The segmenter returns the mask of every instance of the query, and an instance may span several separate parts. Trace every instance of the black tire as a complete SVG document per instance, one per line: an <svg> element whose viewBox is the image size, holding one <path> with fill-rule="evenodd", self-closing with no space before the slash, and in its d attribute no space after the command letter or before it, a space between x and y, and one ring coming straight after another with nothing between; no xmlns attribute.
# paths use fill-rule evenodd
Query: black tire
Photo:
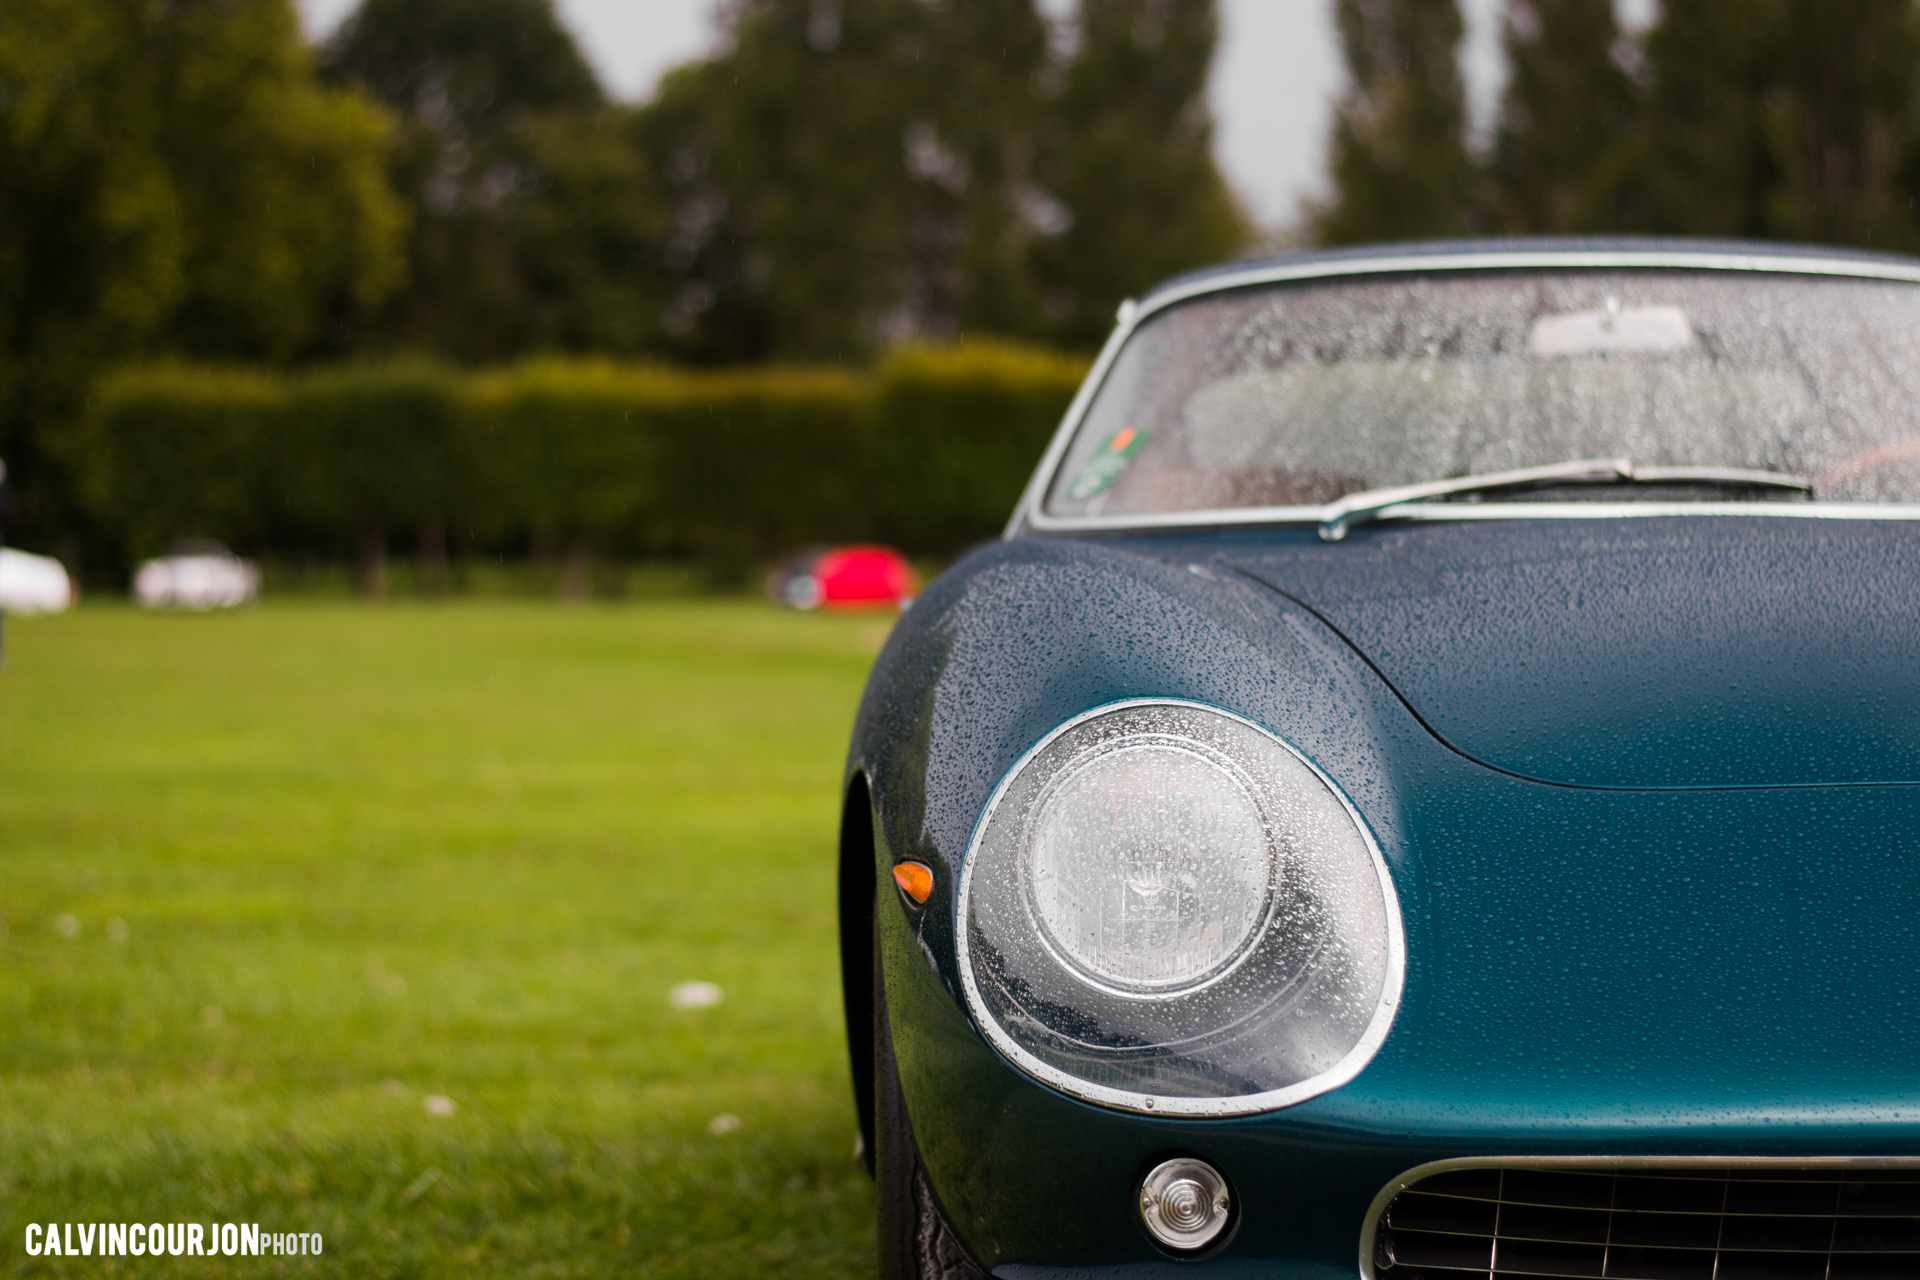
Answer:
<svg viewBox="0 0 1920 1280"><path fill-rule="evenodd" d="M987 1280L986 1273L968 1255L952 1231L933 1196L922 1169L894 1055L876 910L873 935L874 1083L874 1167L878 1197L879 1276L884 1280Z"/></svg>

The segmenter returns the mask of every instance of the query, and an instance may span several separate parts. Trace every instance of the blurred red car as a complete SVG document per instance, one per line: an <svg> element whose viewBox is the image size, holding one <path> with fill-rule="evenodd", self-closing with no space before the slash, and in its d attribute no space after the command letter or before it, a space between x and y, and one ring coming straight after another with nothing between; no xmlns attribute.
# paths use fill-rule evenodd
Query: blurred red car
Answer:
<svg viewBox="0 0 1920 1280"><path fill-rule="evenodd" d="M800 553L782 566L769 583L770 594L779 602L799 610L855 608L905 608L917 593L917 580L907 559L895 549L874 545L855 545Z"/></svg>

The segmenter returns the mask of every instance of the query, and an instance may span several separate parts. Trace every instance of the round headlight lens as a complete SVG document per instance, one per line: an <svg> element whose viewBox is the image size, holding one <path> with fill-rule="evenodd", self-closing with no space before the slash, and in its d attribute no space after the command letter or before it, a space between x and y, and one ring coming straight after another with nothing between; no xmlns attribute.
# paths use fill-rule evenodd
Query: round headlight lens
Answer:
<svg viewBox="0 0 1920 1280"><path fill-rule="evenodd" d="M1117 741L1057 775L1037 801L1023 872L1027 900L1043 937L1067 964L1092 980L1125 991L1152 992L1188 989L1218 976L1240 958L1267 920L1278 866L1258 802L1228 761L1191 744L1143 736Z"/></svg>
<svg viewBox="0 0 1920 1280"><path fill-rule="evenodd" d="M1145 699L1101 708L1055 729L1010 771L987 804L959 880L960 970L969 1006L988 1038L1020 1068L1054 1086L1093 1101L1157 1114L1240 1115L1299 1102L1351 1079L1383 1041L1397 1005L1404 963L1398 909L1384 862L1352 807L1301 752L1244 718L1192 703Z"/></svg>

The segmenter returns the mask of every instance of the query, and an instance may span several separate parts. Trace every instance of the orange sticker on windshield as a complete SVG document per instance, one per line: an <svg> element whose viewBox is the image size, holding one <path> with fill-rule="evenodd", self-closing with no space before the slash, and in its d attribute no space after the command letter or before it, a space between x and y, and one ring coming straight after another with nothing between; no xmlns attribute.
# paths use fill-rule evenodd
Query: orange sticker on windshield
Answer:
<svg viewBox="0 0 1920 1280"><path fill-rule="evenodd" d="M1083 464L1068 487L1066 498L1071 501L1087 501L1106 491L1124 472L1152 434L1127 427L1116 433Z"/></svg>

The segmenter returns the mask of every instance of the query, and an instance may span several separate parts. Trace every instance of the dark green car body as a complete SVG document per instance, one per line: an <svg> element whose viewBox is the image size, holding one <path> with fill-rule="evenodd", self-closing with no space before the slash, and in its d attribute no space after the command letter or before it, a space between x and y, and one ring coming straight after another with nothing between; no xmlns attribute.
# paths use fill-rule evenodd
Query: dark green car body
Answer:
<svg viewBox="0 0 1920 1280"><path fill-rule="evenodd" d="M1920 1154L1920 522L1882 512L1801 516L1708 513L1364 525L1336 543L1298 525L1047 531L1022 523L949 569L900 621L873 671L849 752L842 874L851 1040L865 1119L871 1125L872 982L864 939L877 935L893 1052L926 1186L947 1230L980 1269L1000 1276L1205 1274L1350 1278L1363 1270L1380 1200L1409 1169L1459 1158L1895 1158ZM1387 1039L1356 1077L1303 1103L1236 1118L1158 1117L1089 1104L1024 1073L993 1047L967 1003L956 951L956 886L983 810L1007 771L1056 726L1100 706L1138 697L1188 700L1240 715L1292 744L1341 789L1386 860L1404 926L1405 980ZM1140 1227L1133 1200L1144 1170L1173 1154L1203 1157L1233 1181L1238 1210L1230 1240L1201 1259L1169 1254ZM936 887L924 910L891 891L888 867L907 858L933 867Z"/></svg>

